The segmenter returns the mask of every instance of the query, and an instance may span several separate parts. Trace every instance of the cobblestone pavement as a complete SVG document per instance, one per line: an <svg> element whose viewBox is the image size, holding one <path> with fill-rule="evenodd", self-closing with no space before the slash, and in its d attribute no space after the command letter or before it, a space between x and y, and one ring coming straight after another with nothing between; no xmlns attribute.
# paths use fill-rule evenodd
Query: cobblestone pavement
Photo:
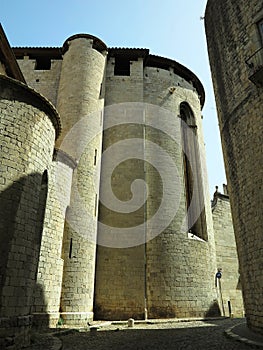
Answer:
<svg viewBox="0 0 263 350"><path fill-rule="evenodd" d="M91 349L98 350L112 349L117 350L160 350L179 349L208 350L206 349L242 350L257 349L257 347L245 344L232 339L227 338L224 331L230 327L241 322L241 319L225 319L221 320L198 321L175 323L147 324L135 324L134 328L128 328L127 325L112 325L99 329L95 332L76 332L72 334L65 335L60 337L63 344L63 350L87 350Z"/></svg>

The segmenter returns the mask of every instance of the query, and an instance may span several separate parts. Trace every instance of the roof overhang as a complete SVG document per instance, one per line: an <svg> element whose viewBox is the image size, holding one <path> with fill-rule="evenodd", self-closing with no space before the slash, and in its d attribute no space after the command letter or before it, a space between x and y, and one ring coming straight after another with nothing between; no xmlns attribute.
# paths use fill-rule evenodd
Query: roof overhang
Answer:
<svg viewBox="0 0 263 350"><path fill-rule="evenodd" d="M0 23L0 61L4 64L6 72L6 74L10 77L20 81L24 83L26 83L26 82L17 62L13 51L9 44L8 40L3 29L2 25Z"/></svg>

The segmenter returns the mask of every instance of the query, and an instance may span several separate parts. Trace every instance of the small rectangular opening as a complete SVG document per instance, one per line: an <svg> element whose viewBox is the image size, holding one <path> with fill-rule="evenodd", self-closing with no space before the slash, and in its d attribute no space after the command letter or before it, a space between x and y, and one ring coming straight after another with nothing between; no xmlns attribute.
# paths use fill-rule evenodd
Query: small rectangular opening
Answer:
<svg viewBox="0 0 263 350"><path fill-rule="evenodd" d="M97 149L95 149L94 156L94 167L96 165L97 161Z"/></svg>
<svg viewBox="0 0 263 350"><path fill-rule="evenodd" d="M69 257L71 260L72 256L72 248L73 242L71 237L70 241L69 252Z"/></svg>
<svg viewBox="0 0 263 350"><path fill-rule="evenodd" d="M35 70L50 70L51 68L51 59L48 57L39 57L37 58L36 59Z"/></svg>
<svg viewBox="0 0 263 350"><path fill-rule="evenodd" d="M119 76L130 76L130 61L128 58L124 57L115 57L115 64L114 71L114 75Z"/></svg>

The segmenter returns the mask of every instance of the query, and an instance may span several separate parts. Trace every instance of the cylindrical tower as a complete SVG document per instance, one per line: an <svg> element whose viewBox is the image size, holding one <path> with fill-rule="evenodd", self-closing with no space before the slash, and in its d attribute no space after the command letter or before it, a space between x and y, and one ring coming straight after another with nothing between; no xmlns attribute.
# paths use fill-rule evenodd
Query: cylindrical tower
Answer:
<svg viewBox="0 0 263 350"><path fill-rule="evenodd" d="M253 0L249 2L242 0L237 2L232 0L219 1L208 0L205 16L205 22L209 56L217 107L222 144L229 190L230 201L239 259L240 270L246 316L249 327L263 334L263 303L262 299L263 281L261 274L263 260L262 251L263 247L261 218L262 214L262 137L263 125L262 121L263 79L263 6L262 0Z"/></svg>
<svg viewBox="0 0 263 350"><path fill-rule="evenodd" d="M215 250L205 162L205 155L201 121L201 108L204 101L204 93L202 85L196 76L186 68L171 60L160 57L149 55L147 50L133 49L110 49L107 68L102 169L103 176L110 176L110 183L102 177L101 186L100 224L111 227L110 231L99 225L96 273L95 314L97 318L119 319L132 318L185 317L211 315L218 311L213 303L216 297L214 285L215 259ZM116 200L106 202L109 192L109 183ZM105 232L111 232L112 241L106 239ZM140 184L141 179L147 184L147 189ZM115 149L117 143L120 147Z"/></svg>
<svg viewBox="0 0 263 350"><path fill-rule="evenodd" d="M107 49L104 43L91 35L79 34L68 38L63 47L63 58L59 88L57 108L61 116L63 132L56 145L78 162L78 167L74 170L72 186L70 205L67 211L67 218L64 232L63 249L64 269L61 299L61 315L66 323L84 324L93 317L93 299L96 243L97 221L97 200L99 192L100 161L102 134L102 109L104 104L103 93L103 84L106 53ZM93 183L95 178L98 183Z"/></svg>
<svg viewBox="0 0 263 350"><path fill-rule="evenodd" d="M32 318L31 309L33 298L33 291L35 286L47 194L49 183L49 176L48 169L52 159L55 137L60 133L60 122L56 111L46 99L25 85L9 78L1 76L0 81L0 110L1 128L0 139L1 149L0 164L1 168L0 231L0 306L1 324L6 330L2 329L0 338L4 337L13 339L15 348L29 345L28 331L30 330ZM0 339L0 344L6 343ZM41 297L45 298L42 292Z"/></svg>
<svg viewBox="0 0 263 350"><path fill-rule="evenodd" d="M215 250L205 156L205 152L202 128L201 109L204 102L204 93L202 85L196 76L186 68L173 61L150 55L147 61L144 71L144 101L164 108L168 112L162 112L160 118L164 120L154 128L146 128L146 139L156 143L168 154L175 167L175 172L161 156L158 160L158 166L166 175L165 183L157 184L155 173L149 170L146 174L146 181L155 185L154 199L147 202L147 217L151 217L156 211L158 207L158 198L162 198L167 191L168 207L174 208L174 213L169 224L155 237L146 243L147 301L148 317L152 318L169 317L202 317L206 315L215 315L218 311L214 302L216 295L214 287L215 257ZM152 152L149 159L153 159L157 156Z"/></svg>

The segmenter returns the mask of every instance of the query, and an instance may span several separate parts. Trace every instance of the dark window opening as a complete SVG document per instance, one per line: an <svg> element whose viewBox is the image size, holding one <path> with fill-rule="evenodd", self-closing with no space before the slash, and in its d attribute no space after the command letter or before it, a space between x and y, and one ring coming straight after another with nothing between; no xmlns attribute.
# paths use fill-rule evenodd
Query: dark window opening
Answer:
<svg viewBox="0 0 263 350"><path fill-rule="evenodd" d="M95 149L94 156L94 167L96 165L97 161L97 149Z"/></svg>
<svg viewBox="0 0 263 350"><path fill-rule="evenodd" d="M43 172L41 185L44 186L48 186L48 173L46 169L44 172Z"/></svg>
<svg viewBox="0 0 263 350"><path fill-rule="evenodd" d="M48 57L39 57L37 58L36 59L35 70L50 70L51 68L51 59Z"/></svg>
<svg viewBox="0 0 263 350"><path fill-rule="evenodd" d="M130 61L128 58L124 57L115 57L115 64L114 71L114 75L119 76L130 76Z"/></svg>
<svg viewBox="0 0 263 350"><path fill-rule="evenodd" d="M103 115L103 110L101 110L100 115L100 125L102 125Z"/></svg>
<svg viewBox="0 0 263 350"><path fill-rule="evenodd" d="M73 242L71 237L70 241L69 252L69 257L71 260L72 256L72 250Z"/></svg>

